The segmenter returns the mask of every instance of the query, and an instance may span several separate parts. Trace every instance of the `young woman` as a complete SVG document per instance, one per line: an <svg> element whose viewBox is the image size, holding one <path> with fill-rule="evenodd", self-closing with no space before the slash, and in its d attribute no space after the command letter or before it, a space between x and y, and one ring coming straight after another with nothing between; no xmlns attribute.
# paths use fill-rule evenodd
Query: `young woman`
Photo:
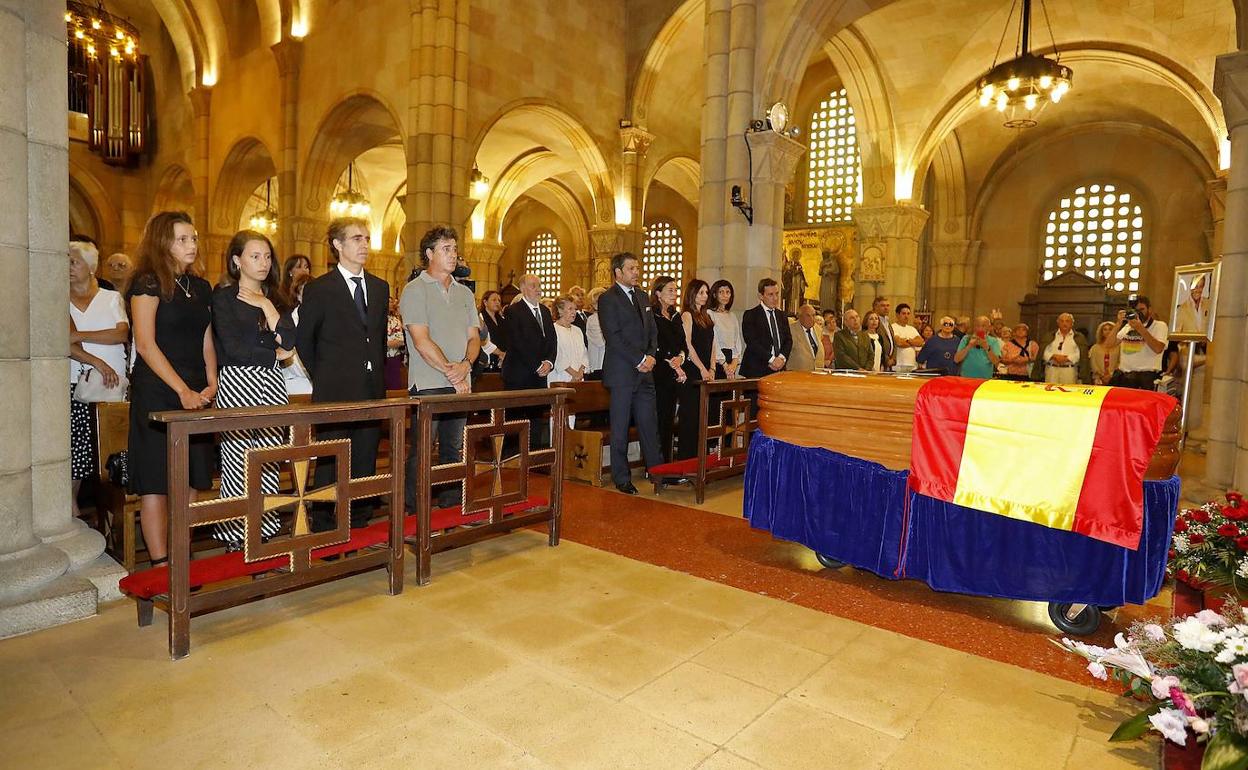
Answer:
<svg viewBox="0 0 1248 770"><path fill-rule="evenodd" d="M701 279L693 279L686 288L681 315L681 319L687 353L687 359L683 366L686 376L686 383L680 392L679 401L680 414L677 459L696 457L700 418L700 381L715 381L714 360L715 323L708 309L710 293L709 285Z"/></svg>
<svg viewBox="0 0 1248 770"><path fill-rule="evenodd" d="M70 323L70 430L71 448L70 457L72 488L71 505L75 518L79 515L77 498L82 479L95 476L99 472L96 447L98 439L95 406L71 398L78 379L94 369L102 375L104 384L110 388L117 388L126 370L126 343L129 338L129 325L122 297L115 291L100 288L95 275L97 252L85 242L70 242L69 249Z"/></svg>
<svg viewBox="0 0 1248 770"><path fill-rule="evenodd" d="M155 214L147 223L139 248L135 275L130 286L130 310L136 354L131 380L131 405L128 450L131 493L140 496L141 528L153 566L167 562L168 504L167 432L164 425L150 421L150 415L158 411L207 408L215 399L218 385L216 355L211 326L211 285L193 272L198 252L198 235L188 214L168 211ZM203 490L211 489L212 442L208 434L191 441L189 477L192 488Z"/></svg>
<svg viewBox="0 0 1248 770"><path fill-rule="evenodd" d="M571 296L561 296L554 301L556 342L556 354L552 369L547 376L548 385L566 382L582 382L588 366L588 356L583 334L580 329L573 325L577 311L575 301Z"/></svg>
<svg viewBox="0 0 1248 770"><path fill-rule="evenodd" d="M487 290L482 299L480 309L480 315L482 322L482 328L485 332L486 337L482 344L482 354L486 359L485 371L500 371L503 360L506 354L506 345L502 326L503 318L501 294L496 290Z"/></svg>
<svg viewBox="0 0 1248 770"><path fill-rule="evenodd" d="M735 296L734 286L728 281L720 278L711 285L708 309L714 325L715 339L714 343L717 377L721 379L735 378L744 347L739 317L731 310Z"/></svg>
<svg viewBox="0 0 1248 770"><path fill-rule="evenodd" d="M869 371L883 371L887 361L881 360L883 351L880 328L880 317L875 311L868 311L864 319L863 328L869 340L871 352Z"/></svg>
<svg viewBox="0 0 1248 770"><path fill-rule="evenodd" d="M654 281L651 296L651 305L657 331L658 361L652 371L656 394L657 419L660 447L664 462L672 460L672 443L679 388L686 382L687 378L683 365L686 359L686 348L683 330L676 307L679 295L679 285L675 277L661 276Z"/></svg>
<svg viewBox="0 0 1248 770"><path fill-rule="evenodd" d="M282 362L282 372L288 395L310 395L312 391L312 385L307 371L297 353ZM311 279L310 274L305 274L297 277L292 281L289 294L285 297L291 308L290 314L292 321L297 327L299 318L299 307L302 301L303 289Z"/></svg>
<svg viewBox="0 0 1248 770"><path fill-rule="evenodd" d="M602 287L595 287L588 292L586 300L586 308L589 314L586 324L585 334L588 352L588 365L587 374L598 372L597 378L602 378L600 374L605 356L605 340L601 328L601 322L597 308L599 299L608 290Z"/></svg>
<svg viewBox="0 0 1248 770"><path fill-rule="evenodd" d="M293 298L293 283L301 277L306 277L305 281L311 278L311 263L307 256L300 254L294 254L287 258L283 264L280 283L281 295L288 300Z"/></svg>
<svg viewBox="0 0 1248 770"><path fill-rule="evenodd" d="M289 315L281 312L274 300L279 294L277 277L273 267L273 248L268 238L259 232L244 230L236 234L228 245L225 258L229 282L214 291L212 301L214 338L220 367L217 407L230 408L286 405L289 399L279 362L292 357L296 327ZM224 432L221 438L221 473L220 494L222 498L247 496L248 476L246 454L249 449L275 446L285 443L285 431L279 428ZM237 519L217 523L215 536L227 544L228 550L241 550L245 537L244 520ZM261 472L261 489L266 494L278 493L278 468L267 464ZM274 511L263 516L260 534L267 539L280 531L280 519Z"/></svg>

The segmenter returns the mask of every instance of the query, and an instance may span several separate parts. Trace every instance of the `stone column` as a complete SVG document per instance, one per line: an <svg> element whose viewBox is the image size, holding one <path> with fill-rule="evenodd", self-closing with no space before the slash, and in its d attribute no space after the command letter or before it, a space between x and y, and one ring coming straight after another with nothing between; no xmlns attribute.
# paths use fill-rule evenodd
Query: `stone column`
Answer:
<svg viewBox="0 0 1248 770"><path fill-rule="evenodd" d="M0 262L8 279L0 290L0 387L9 397L0 409L0 638L95 614L97 590L90 581L67 571L94 560L103 551L103 538L71 517L69 496L67 284L46 278L65 264L68 197L68 150L64 9L43 0L20 0L0 7Z"/></svg>
<svg viewBox="0 0 1248 770"><path fill-rule="evenodd" d="M1215 72L1215 90L1222 104L1231 139L1231 164L1226 183L1221 276L1215 330L1217 347L1232 354L1212 357L1212 383L1210 404L1208 452L1205 477L1206 484L1219 490L1248 485L1248 427L1243 423L1248 417L1248 378L1242 353L1248 343L1248 51L1218 56Z"/></svg>
<svg viewBox="0 0 1248 770"><path fill-rule="evenodd" d="M280 77L282 118L283 122L281 155L278 161L278 248L283 260L293 253L307 253L296 248L293 218L297 210L298 188L298 98L303 44L301 40L285 37L271 48L275 57Z"/></svg>
<svg viewBox="0 0 1248 770"><path fill-rule="evenodd" d="M201 236L208 233L210 220L209 203L209 157L211 88L203 86L196 86L188 94L192 106L193 116L194 152L191 167L192 184L194 189L195 210L193 217ZM200 258L208 273L215 275L220 269L220 255L206 252L201 243Z"/></svg>
<svg viewBox="0 0 1248 770"><path fill-rule="evenodd" d="M723 225L727 213L738 214L728 211L728 193L725 181L727 107L730 37L730 0L706 0L705 33L704 100L702 110L701 149L701 187L699 201L698 246L697 264L699 272L711 274L723 267Z"/></svg>
<svg viewBox="0 0 1248 770"><path fill-rule="evenodd" d="M596 227L589 230L591 253L590 257L589 286L610 286L612 281L610 263L612 256L620 251L632 251L640 256L640 246L630 247L629 243L637 240L639 232L621 227Z"/></svg>
<svg viewBox="0 0 1248 770"><path fill-rule="evenodd" d="M472 270L472 277L476 282L478 298L486 291L500 288L501 280L499 273L499 264L505 245L496 241L467 239L461 242L461 252L465 261Z"/></svg>
<svg viewBox="0 0 1248 770"><path fill-rule="evenodd" d="M726 249L723 274L736 288L737 296L748 299L745 308L755 303L758 280L767 276L779 278L783 248L785 186L792 178L797 162L807 148L802 143L770 130L749 133L753 164L753 185L748 194L753 208L753 224L749 225L746 220L734 211L744 229L730 224L726 229L729 238L745 236L744 249Z"/></svg>
<svg viewBox="0 0 1248 770"><path fill-rule="evenodd" d="M745 266L751 263L776 264L779 242L774 250L764 256L751 252L751 246L757 242L751 236L749 222L728 203L732 186L739 185L743 194L755 208L766 208L768 204L761 199L757 205L752 197L761 193L760 199L766 195L758 186L757 178L752 189L750 183L751 163L744 136L755 116L755 55L757 28L757 9L755 0L732 0L730 14L730 48L728 58L728 82L725 135L725 181L719 197L719 204L726 207L720 247L725 274L734 283L739 295L753 298L754 293L735 281L744 277ZM783 225L783 205L776 223Z"/></svg>
<svg viewBox="0 0 1248 770"><path fill-rule="evenodd" d="M875 284L879 293L888 297L894 307L901 302L914 304L917 290L918 240L929 214L923 207L907 202L890 206L858 207L853 210L853 218L859 230L859 281ZM869 302L870 298L861 295L862 302Z"/></svg>
<svg viewBox="0 0 1248 770"><path fill-rule="evenodd" d="M973 240L931 241L933 269L931 279L931 307L934 314L946 314L956 317L973 315L973 296L978 256L982 241Z"/></svg>
<svg viewBox="0 0 1248 770"><path fill-rule="evenodd" d="M644 225L644 203L645 191L641 185L639 167L655 137L643 128L630 126L619 130L620 136L623 162L622 167L622 188L629 197L630 213L630 227L639 231ZM629 249L640 253L642 243L638 243Z"/></svg>

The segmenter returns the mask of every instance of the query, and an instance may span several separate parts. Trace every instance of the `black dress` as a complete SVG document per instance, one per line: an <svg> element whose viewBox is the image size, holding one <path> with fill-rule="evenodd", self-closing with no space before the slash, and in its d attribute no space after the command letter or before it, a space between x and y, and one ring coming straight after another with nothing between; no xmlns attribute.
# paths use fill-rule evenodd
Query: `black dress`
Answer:
<svg viewBox="0 0 1248 770"><path fill-rule="evenodd" d="M683 366L688 379L679 391L679 433L676 457L681 460L697 456L697 444L700 421L701 373L690 357ZM694 320L690 334L692 346L703 365L714 373L715 369L713 352L714 336L714 325L703 327ZM716 417L710 414L708 405L708 421L717 422ZM681 330L683 335L683 322L681 322Z"/></svg>
<svg viewBox="0 0 1248 770"><path fill-rule="evenodd" d="M179 395L155 374L141 355L136 355L131 380L131 402L128 446L129 488L133 494L168 494L167 441L166 425L150 421L150 413L183 409ZM159 301L155 321L155 343L189 388L199 391L208 386L203 350L205 333L211 322L211 287L207 281L195 276L183 275L181 279L182 287L175 287L172 298ZM195 489L210 490L213 448L210 434L193 437L190 448L189 480ZM160 283L153 273L134 276L128 296L160 296Z"/></svg>
<svg viewBox="0 0 1248 770"><path fill-rule="evenodd" d="M672 358L684 354L686 349L683 327L679 313L675 313L670 320L657 311L652 314L656 323L658 356L653 372L656 400L657 421L660 449L664 462L671 462L675 417L679 391L683 386L677 382L677 374L668 362Z"/></svg>

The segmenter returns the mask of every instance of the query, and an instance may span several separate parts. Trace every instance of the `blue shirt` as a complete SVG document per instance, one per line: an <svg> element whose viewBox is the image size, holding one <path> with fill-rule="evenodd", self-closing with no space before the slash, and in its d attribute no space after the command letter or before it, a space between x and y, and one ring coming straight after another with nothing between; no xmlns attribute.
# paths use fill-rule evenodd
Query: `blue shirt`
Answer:
<svg viewBox="0 0 1248 770"><path fill-rule="evenodd" d="M960 375L967 378L989 379L993 378L994 368L984 349L979 347L969 350L961 364ZM994 337L988 335L985 339L995 355L999 357L1001 353L1000 341ZM959 342L957 350L960 351L968 346L973 335L967 334Z"/></svg>
<svg viewBox="0 0 1248 770"><path fill-rule="evenodd" d="M959 341L958 337L942 338L937 334L928 339L918 353L917 358L918 363L921 367L929 369L939 369L950 375L956 375L958 371L958 364L953 360L958 349Z"/></svg>

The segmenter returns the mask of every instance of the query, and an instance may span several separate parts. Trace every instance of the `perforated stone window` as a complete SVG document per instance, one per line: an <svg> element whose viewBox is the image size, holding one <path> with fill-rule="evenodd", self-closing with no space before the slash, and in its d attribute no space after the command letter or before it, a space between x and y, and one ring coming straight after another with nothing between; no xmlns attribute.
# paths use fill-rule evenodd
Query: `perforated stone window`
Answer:
<svg viewBox="0 0 1248 770"><path fill-rule="evenodd" d="M843 88L830 94L813 113L809 128L807 203L807 221L813 223L849 221L855 204L861 201L861 163L856 137L856 119Z"/></svg>
<svg viewBox="0 0 1248 770"><path fill-rule="evenodd" d="M1066 271L1074 270L1106 282L1112 290L1132 293L1139 292L1145 244L1145 219L1141 205L1133 194L1112 184L1099 183L1082 185L1062 197L1044 222L1042 270L1045 281Z"/></svg>
<svg viewBox="0 0 1248 770"><path fill-rule="evenodd" d="M537 275L540 279L544 296L556 296L561 290L562 252L558 239L552 232L547 231L539 234L530 242L525 254L525 273Z"/></svg>
<svg viewBox="0 0 1248 770"><path fill-rule="evenodd" d="M642 285L649 289L648 281L667 274L681 281L684 255L683 238L678 227L669 221L657 221L645 228L645 237L642 254Z"/></svg>

